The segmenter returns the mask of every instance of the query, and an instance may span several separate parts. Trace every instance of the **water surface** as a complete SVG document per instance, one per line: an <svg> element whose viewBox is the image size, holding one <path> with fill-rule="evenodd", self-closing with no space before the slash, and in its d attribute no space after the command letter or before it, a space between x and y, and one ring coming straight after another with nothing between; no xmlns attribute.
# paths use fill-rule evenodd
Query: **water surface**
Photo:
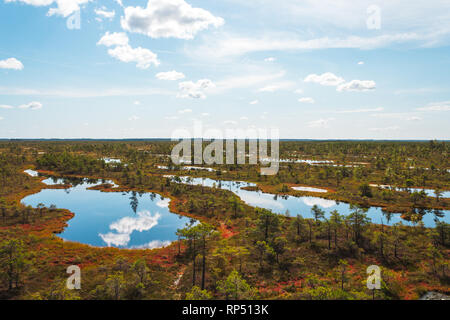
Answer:
<svg viewBox="0 0 450 320"><path fill-rule="evenodd" d="M48 179L43 181L48 184L55 184L70 183L73 187L66 189L44 189L38 193L23 198L22 203L36 207L40 202L48 207L53 204L58 208L63 208L71 211L76 215L67 222L68 226L59 236L66 240L74 241L100 247L109 246L124 248L153 248L165 246L177 239L176 230L185 226L191 219L170 212L168 206L170 201L155 193L118 192L103 192L96 190L87 190L87 188L106 182L86 179Z"/></svg>
<svg viewBox="0 0 450 320"><path fill-rule="evenodd" d="M206 178L181 177L178 179L173 176L166 176L171 178L175 181L188 184L201 185L208 187L215 187L228 190L236 194L248 205L268 209L279 214L288 214L293 217L300 213L304 218L312 218L311 208L315 205L325 211L325 216L329 217L331 211L336 210L342 215L349 215L352 211L350 204L322 198L306 196L301 197L287 196L282 196L255 191L243 190L242 187L249 186L256 186L256 184L238 181L225 181ZM386 214L378 207L370 207L366 213L373 223L382 223L390 225L401 221L403 224L412 225L412 223L401 218L399 214ZM449 210L441 211L431 210L424 215L422 220L427 227L435 227L435 219L449 223Z"/></svg>

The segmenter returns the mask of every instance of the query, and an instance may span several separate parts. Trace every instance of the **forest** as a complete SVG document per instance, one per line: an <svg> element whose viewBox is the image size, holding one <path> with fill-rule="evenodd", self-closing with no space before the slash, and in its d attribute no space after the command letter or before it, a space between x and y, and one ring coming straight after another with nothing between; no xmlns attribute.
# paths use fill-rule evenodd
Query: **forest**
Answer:
<svg viewBox="0 0 450 320"><path fill-rule="evenodd" d="M393 300L418 299L428 292L450 294L449 258L450 248L450 230L446 214L450 208L450 198L444 196L450 189L450 143L437 141L280 141L280 168L278 174L271 176L260 175L260 165L196 165L205 170L172 164L170 154L175 142L167 140L105 141L65 141L14 140L0 142L0 299L63 300L91 299L95 300L172 299L204 300L211 299ZM154 194L170 199L169 208L171 213L189 218L189 223L176 231L176 240L163 247L151 249L122 248L113 246L98 247L61 239L58 235L71 224L71 220L78 213L51 205L25 206L21 200L45 189L68 189L80 183L83 178L113 181L118 187L106 182L91 188L105 193L130 193L136 202L140 194ZM242 188L278 197L318 197L317 192L293 188L298 186L321 188L327 192L319 195L323 200L349 204L349 212L326 211L319 205L312 205L309 210L283 213L248 204L236 194L224 188L181 182L180 177L249 182L254 186ZM71 290L66 287L67 269L69 265L78 265L82 271L82 285L80 290ZM367 269L371 264L381 268L381 289L371 290L366 286ZM383 217L382 222L372 220L367 213L370 207L381 207ZM46 185L43 180L49 178L65 178L64 184ZM434 226L424 225L423 216L434 216ZM23 172L29 169L39 172L39 176L32 176ZM398 222L391 223L396 216L401 217ZM434 190L432 194L421 189ZM121 159L112 162L106 159Z"/></svg>

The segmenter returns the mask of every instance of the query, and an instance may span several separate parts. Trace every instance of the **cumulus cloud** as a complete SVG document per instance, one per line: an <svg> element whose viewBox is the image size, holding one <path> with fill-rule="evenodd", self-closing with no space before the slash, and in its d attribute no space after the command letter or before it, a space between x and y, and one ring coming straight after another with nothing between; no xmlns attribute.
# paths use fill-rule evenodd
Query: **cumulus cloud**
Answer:
<svg viewBox="0 0 450 320"><path fill-rule="evenodd" d="M131 121L135 121L140 119L138 116L134 115L132 116L127 120Z"/></svg>
<svg viewBox="0 0 450 320"><path fill-rule="evenodd" d="M259 103L259 100L254 100L250 102L251 105L255 105Z"/></svg>
<svg viewBox="0 0 450 320"><path fill-rule="evenodd" d="M330 122L334 120L334 118L328 118L326 119L321 119L308 122L308 127L313 128L328 128Z"/></svg>
<svg viewBox="0 0 450 320"><path fill-rule="evenodd" d="M185 75L183 73L172 70L174 71L162 72L156 74L156 78L160 79L161 80L165 80L174 81L182 79L186 78L185 77Z"/></svg>
<svg viewBox="0 0 450 320"><path fill-rule="evenodd" d="M113 19L115 16L115 12L114 10L110 11L106 11L108 10L104 7L102 7L102 8L94 10L97 16L104 18L111 19Z"/></svg>
<svg viewBox="0 0 450 320"><path fill-rule="evenodd" d="M208 11L200 8L194 8L183 0L149 0L146 8L139 7L126 7L124 10L124 15L121 19L121 25L123 29L132 32L141 33L153 38L166 38L193 39L196 34L200 31L206 29L210 26L219 27L225 23L223 19L215 16Z"/></svg>
<svg viewBox="0 0 450 320"><path fill-rule="evenodd" d="M11 109L15 107L8 105L0 105L0 109Z"/></svg>
<svg viewBox="0 0 450 320"><path fill-rule="evenodd" d="M123 62L129 63L130 62L135 62L137 68L144 69L148 69L151 65L158 66L160 63L158 59L156 54L149 50L141 47L133 48L127 44L123 46L118 46L113 49L108 49L108 54L113 57Z"/></svg>
<svg viewBox="0 0 450 320"><path fill-rule="evenodd" d="M99 234L99 235L102 239L109 247L112 246L124 246L128 244L130 240L130 234L118 234L110 232L106 234Z"/></svg>
<svg viewBox="0 0 450 320"><path fill-rule="evenodd" d="M150 50L142 47L133 48L128 44L129 40L127 35L122 32L118 33L116 32L112 33L106 32L102 37L97 43L97 45L103 45L109 47L116 47L112 49L108 49L108 54L114 58L127 63L131 62L135 62L137 67L141 69L148 69L151 65L158 66L160 63L157 57L157 55Z"/></svg>
<svg viewBox="0 0 450 320"><path fill-rule="evenodd" d="M362 61L360 61L356 64L360 65L364 65L364 62Z"/></svg>
<svg viewBox="0 0 450 320"><path fill-rule="evenodd" d="M24 68L23 64L18 60L15 58L9 58L5 60L0 60L0 69L6 69L21 70Z"/></svg>
<svg viewBox="0 0 450 320"><path fill-rule="evenodd" d="M304 80L304 82L308 82L317 83L321 85L328 86L336 86L346 81L343 78L339 77L334 74L330 72L327 72L320 75L315 74L311 74L307 76Z"/></svg>
<svg viewBox="0 0 450 320"><path fill-rule="evenodd" d="M109 228L117 233L111 232L104 234L98 234L108 246L114 245L115 246L125 246L129 243L131 234L135 231L141 232L150 230L157 225L161 215L157 212L154 216L148 211L142 211L138 212L136 217L126 217L122 218L117 221L112 223Z"/></svg>
<svg viewBox="0 0 450 320"><path fill-rule="evenodd" d="M303 197L303 202L307 205L312 207L315 205L325 208L330 208L338 204L333 200L324 199L316 197Z"/></svg>
<svg viewBox="0 0 450 320"><path fill-rule="evenodd" d="M421 111L450 111L450 101L442 101L444 102L439 102L431 103L424 107L416 108L416 110Z"/></svg>
<svg viewBox="0 0 450 320"><path fill-rule="evenodd" d="M116 32L112 33L106 32L102 37L97 43L97 45L104 45L108 47L115 46L124 46L128 45L129 40L127 35L125 33L121 32Z"/></svg>
<svg viewBox="0 0 450 320"><path fill-rule="evenodd" d="M0 121L4 119L3 117L0 117Z"/></svg>
<svg viewBox="0 0 450 320"><path fill-rule="evenodd" d="M39 102L34 101L26 104L19 105L18 108L25 109L29 109L34 110L41 109L43 105Z"/></svg>
<svg viewBox="0 0 450 320"><path fill-rule="evenodd" d="M204 94L204 90L215 87L215 85L211 80L207 79L201 79L196 82L188 81L179 83L179 88L181 92L177 95L178 97L183 98L205 99L206 95Z"/></svg>
<svg viewBox="0 0 450 320"><path fill-rule="evenodd" d="M157 206L163 208L168 208L169 206L170 200L169 198L165 198L167 199L159 200L156 204Z"/></svg>
<svg viewBox="0 0 450 320"><path fill-rule="evenodd" d="M140 232L149 230L157 225L158 221L162 216L158 213L152 216L149 211L142 211L137 213L137 217L125 217L115 222L110 225L110 229L118 232L119 233L125 233L130 234L135 231L139 231Z"/></svg>
<svg viewBox="0 0 450 320"><path fill-rule="evenodd" d="M265 58L264 61L267 62L272 62L276 61L276 58L272 57L267 57L269 58Z"/></svg>
<svg viewBox="0 0 450 320"><path fill-rule="evenodd" d="M366 91L373 90L376 88L376 84L374 81L370 80L352 80L352 81L342 84L337 87L337 91Z"/></svg>
<svg viewBox="0 0 450 320"><path fill-rule="evenodd" d="M192 113L192 109L182 109L184 110L179 110L178 113L183 114L188 113Z"/></svg>
<svg viewBox="0 0 450 320"><path fill-rule="evenodd" d="M316 102L315 101L313 98L309 97L303 97L297 100L302 103L308 103L312 104Z"/></svg>
<svg viewBox="0 0 450 320"><path fill-rule="evenodd" d="M143 245L132 246L131 249L153 249L166 247L170 245L171 243L172 242L168 240L164 241L158 240L152 240L154 241L150 241L150 242Z"/></svg>

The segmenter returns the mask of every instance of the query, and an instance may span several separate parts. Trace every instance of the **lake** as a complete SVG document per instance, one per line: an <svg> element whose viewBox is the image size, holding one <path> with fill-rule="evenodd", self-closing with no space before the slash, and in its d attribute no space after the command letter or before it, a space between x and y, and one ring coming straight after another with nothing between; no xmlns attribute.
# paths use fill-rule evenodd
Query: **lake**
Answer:
<svg viewBox="0 0 450 320"><path fill-rule="evenodd" d="M48 207L53 204L58 208L68 209L76 215L68 222L68 226L59 236L65 240L74 241L99 247L112 246L122 248L156 248L166 246L177 239L176 230L185 226L191 219L169 212L169 199L153 193L117 192L104 192L86 189L102 182L110 182L85 179L54 179L48 178L43 183L52 184L73 183L73 187L66 189L43 189L39 193L28 196L21 200L23 204L35 207L41 202Z"/></svg>
<svg viewBox="0 0 450 320"><path fill-rule="evenodd" d="M305 196L301 197L287 196L282 196L255 191L243 190L242 187L249 186L256 186L256 184L237 181L224 181L205 178L180 177L182 183L186 183L210 187L214 186L218 188L229 190L239 196L247 205L268 209L279 214L284 214L288 212L290 216L295 216L300 213L304 218L312 218L311 208L316 205L325 211L325 216L329 217L331 211L336 210L342 215L348 215L351 211L350 204L322 198L318 197ZM412 223L401 218L399 214L391 214L389 221L386 216L379 207L370 207L366 213L371 219L373 223L382 223L390 225L401 221L403 224L412 225ZM427 227L434 227L436 217L441 221L449 222L449 210L441 211L436 214L432 211L424 215L422 220Z"/></svg>

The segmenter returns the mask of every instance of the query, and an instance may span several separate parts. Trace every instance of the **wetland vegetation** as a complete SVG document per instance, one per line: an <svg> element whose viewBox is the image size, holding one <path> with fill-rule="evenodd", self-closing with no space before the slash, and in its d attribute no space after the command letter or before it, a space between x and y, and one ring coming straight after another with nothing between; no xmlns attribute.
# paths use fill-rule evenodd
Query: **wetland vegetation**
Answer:
<svg viewBox="0 0 450 320"><path fill-rule="evenodd" d="M263 176L256 165L173 165L169 155L175 143L167 140L139 140L131 141L0 141L0 298L7 299L371 299L415 299L430 291L449 294L449 274L448 270L450 237L448 221L450 178L448 155L450 150L449 142L331 141L280 141L280 170L276 176ZM366 268L376 264L382 268L382 288L373 294L366 286ZM67 266L80 265L83 279L81 290L66 290L65 283Z"/></svg>

